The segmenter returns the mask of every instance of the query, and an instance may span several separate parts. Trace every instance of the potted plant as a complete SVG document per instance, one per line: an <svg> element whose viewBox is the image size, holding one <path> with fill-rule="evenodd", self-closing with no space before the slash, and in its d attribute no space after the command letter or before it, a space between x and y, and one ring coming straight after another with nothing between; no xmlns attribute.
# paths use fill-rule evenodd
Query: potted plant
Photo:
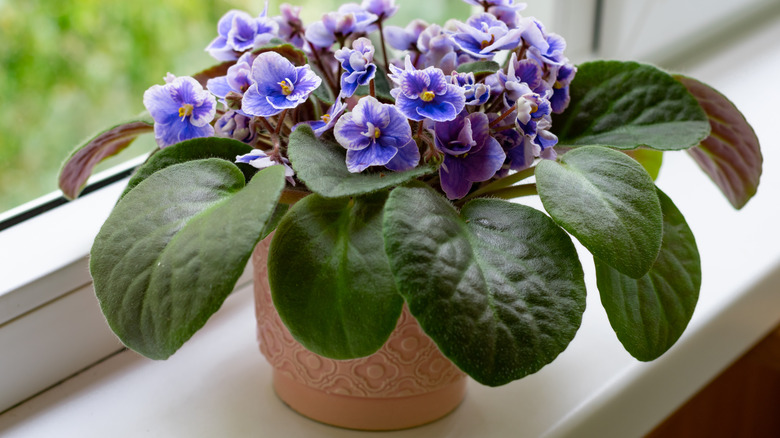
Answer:
<svg viewBox="0 0 780 438"><path fill-rule="evenodd" d="M427 417L374 427L347 419L340 425L365 428L405 427L434 419L454 408L463 394L464 374L490 387L506 384L539 370L565 349L577 332L586 305L583 272L571 235L593 254L600 298L620 342L637 360L652 361L670 348L683 332L695 308L702 278L695 239L679 209L653 184L664 152L688 150L738 209L756 193L762 166L758 141L742 115L723 95L697 80L636 62L596 61L573 66L564 55L564 39L520 12L525 6L512 0L463 0L481 9L465 22L451 21L442 26L415 20L404 28L383 25L398 9L393 0L364 0L362 4L348 3L305 27L298 7L283 4L279 17L231 10L218 22L218 35L206 50L222 63L191 77L168 76L143 94L147 114L104 131L74 151L62 168L60 183L65 196L75 197L96 163L122 149L142 133L153 132L160 147L137 170L93 244L90 266L97 296L110 327L128 347L152 359L166 359L203 326L230 293L254 251L260 346L278 370L275 382L279 396L309 416L339 423L298 405L364 385L331 404L331 410L353 412L386 390L386 377L396 378L390 399L378 408L387 417L401 417L403 399L417 399L416 413L435 402L422 398L423 392L448 392L456 399ZM346 368L362 384L331 385L337 378L322 378L325 369ZM546 213L509 200L538 194ZM300 386L299 375L315 375L321 385L312 392ZM426 353L410 353L412 344L425 344ZM436 380L430 389L421 389L420 379ZM423 359L427 372L412 357Z"/></svg>

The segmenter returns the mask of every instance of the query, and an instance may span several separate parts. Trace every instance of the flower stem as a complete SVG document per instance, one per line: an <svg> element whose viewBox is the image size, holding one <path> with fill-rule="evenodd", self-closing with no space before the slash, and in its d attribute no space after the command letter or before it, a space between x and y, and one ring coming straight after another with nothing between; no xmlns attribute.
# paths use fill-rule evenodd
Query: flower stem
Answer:
<svg viewBox="0 0 780 438"><path fill-rule="evenodd" d="M256 119L260 121L260 122L268 133L272 135L274 131L274 129L272 125L267 121L265 117L257 117Z"/></svg>
<svg viewBox="0 0 780 438"><path fill-rule="evenodd" d="M281 113L277 120L276 128L273 135L277 136L280 134L282 125L283 125L286 116L288 111L288 109L284 109Z"/></svg>
<svg viewBox="0 0 780 438"><path fill-rule="evenodd" d="M377 21L380 38L381 43L385 70L386 74L389 74L389 66L386 46L382 23L383 21L384 15L381 15ZM373 92L372 95L373 97Z"/></svg>
<svg viewBox="0 0 780 438"><path fill-rule="evenodd" d="M266 118L262 117L257 117L261 122L269 133L273 144L273 149L269 155L271 157L279 159L281 158L281 147L279 137L274 128Z"/></svg>
<svg viewBox="0 0 780 438"><path fill-rule="evenodd" d="M375 87L375 83L374 79L371 79L369 83L369 92L371 97L376 97Z"/></svg>
<svg viewBox="0 0 780 438"><path fill-rule="evenodd" d="M308 40L306 40L311 50L314 55L316 61L326 81L334 96L338 96L338 89L335 85L330 75L320 57L317 48Z"/></svg>
<svg viewBox="0 0 780 438"><path fill-rule="evenodd" d="M517 106L515 103L514 105L506 110L496 119L491 122L490 121L489 127L492 128L494 127L513 112L516 108Z"/></svg>

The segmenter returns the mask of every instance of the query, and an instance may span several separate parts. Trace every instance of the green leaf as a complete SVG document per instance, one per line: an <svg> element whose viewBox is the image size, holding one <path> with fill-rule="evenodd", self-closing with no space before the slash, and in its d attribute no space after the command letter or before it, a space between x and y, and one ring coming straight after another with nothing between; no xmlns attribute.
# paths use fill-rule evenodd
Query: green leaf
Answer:
<svg viewBox="0 0 780 438"><path fill-rule="evenodd" d="M263 240L272 232L276 229L281 221L288 211L290 206L286 204L279 202L276 206L271 216L267 221L265 226L261 233L261 236L259 240Z"/></svg>
<svg viewBox="0 0 780 438"><path fill-rule="evenodd" d="M191 76L198 81L205 89L207 86L208 80L214 78L227 75L228 70L231 66L235 65L236 61L226 61L208 68Z"/></svg>
<svg viewBox="0 0 780 438"><path fill-rule="evenodd" d="M594 255L626 275L636 278L642 277L651 267L660 250L662 235L662 221L661 208L653 181L645 170L634 160L622 153L602 147L592 146L575 149L561 156L560 163L544 159L538 164L535 172L538 192L545 208L556 222L573 235Z"/></svg>
<svg viewBox="0 0 780 438"><path fill-rule="evenodd" d="M457 72L462 73L474 73L476 80L479 80L486 76L494 73L500 69L500 65L494 61L478 61L462 64L457 67Z"/></svg>
<svg viewBox="0 0 780 438"><path fill-rule="evenodd" d="M245 188L244 177L235 165L222 159L207 159L177 164L156 172L139 184L118 203L96 237L91 251L90 269L100 304L111 328L127 346L150 358L165 359L172 354L201 327L229 295L242 272L274 209L285 182L283 166L272 166L258 173Z"/></svg>
<svg viewBox="0 0 780 438"><path fill-rule="evenodd" d="M312 94L319 100L324 103L328 105L332 105L334 103L335 99L331 90L326 81L323 79L319 86L314 90ZM319 73L315 73L321 78L323 76Z"/></svg>
<svg viewBox="0 0 780 438"><path fill-rule="evenodd" d="M682 334L690 320L697 302L701 281L700 259L694 237L683 216L669 198L659 190L658 195L661 201L664 218L664 231L662 247L658 257L650 271L640 279L634 279L622 274L595 258L597 281L602 303L607 313L610 322L620 341L631 355L642 361L654 360L668 350Z"/></svg>
<svg viewBox="0 0 780 438"><path fill-rule="evenodd" d="M721 190L733 206L740 210L756 193L760 180L763 159L758 138L752 128L738 109L727 98L711 87L697 80L678 75L674 78L681 82L698 101L708 116L712 132L710 136L703 140L699 146L688 150L690 154Z"/></svg>
<svg viewBox="0 0 780 438"><path fill-rule="evenodd" d="M544 214L532 208L493 199L479 199L467 203L460 215L446 199L422 183L393 189L387 203L384 224L385 247L401 294L423 329L435 342L444 355L481 384L493 386L502 385L538 371L566 348L578 329L585 306L585 288L582 268L570 237Z"/></svg>
<svg viewBox="0 0 780 438"><path fill-rule="evenodd" d="M561 146L601 145L619 149L633 149L643 146L659 150L678 150L693 147L709 135L709 125L706 114L684 86L668 74L652 66L630 62L608 61L596 61L580 65L570 87L571 101L568 108L564 113L553 118L553 125Z"/></svg>
<svg viewBox="0 0 780 438"><path fill-rule="evenodd" d="M253 51L254 54L259 54L271 51L275 52L286 58L296 66L303 66L309 63L305 52L291 44L277 38L274 38L267 44Z"/></svg>
<svg viewBox="0 0 780 438"><path fill-rule="evenodd" d="M394 172L390 171L354 173L349 172L346 166L346 150L337 144L320 140L314 134L309 126L299 126L290 136L288 148L288 156L298 178L305 182L308 188L326 198L335 198L367 194L402 184L417 177L432 173L436 170L433 166L422 165L410 170L402 172Z"/></svg>
<svg viewBox="0 0 780 438"><path fill-rule="evenodd" d="M231 139L214 137L208 137L188 140L162 149L150 156L148 160L138 168L129 181L127 186L122 195L123 198L134 187L154 173L172 165L194 160L208 158L221 158L234 163L236 156L251 152L252 147L239 141ZM257 170L250 166L239 166L248 181Z"/></svg>
<svg viewBox="0 0 780 438"><path fill-rule="evenodd" d="M636 149L624 151L625 153L636 160L648 173L654 181L658 178L663 160L663 152L649 149Z"/></svg>
<svg viewBox="0 0 780 438"><path fill-rule="evenodd" d="M326 357L337 359L350 359L369 355L377 351L387 340L394 329L402 309L403 299L398 294L383 247L382 228L382 213L387 194L382 192L357 199L326 199L315 194L307 197L295 204L278 226L270 247L268 269L274 304L281 318L294 337L309 350Z"/></svg>
<svg viewBox="0 0 780 438"><path fill-rule="evenodd" d="M95 166L104 160L120 152L132 143L138 135L153 131L153 122L148 114L137 119L120 124L101 132L83 144L74 149L61 167L58 182L59 186L66 198L75 199L89 178Z"/></svg>

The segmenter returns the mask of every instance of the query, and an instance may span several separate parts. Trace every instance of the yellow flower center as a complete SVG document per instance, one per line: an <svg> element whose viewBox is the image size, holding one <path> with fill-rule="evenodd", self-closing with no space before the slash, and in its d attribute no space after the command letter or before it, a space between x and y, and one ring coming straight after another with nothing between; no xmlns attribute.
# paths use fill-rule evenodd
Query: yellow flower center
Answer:
<svg viewBox="0 0 780 438"><path fill-rule="evenodd" d="M434 99L435 95L433 92L429 91L424 91L424 92L420 94L420 97L423 101L428 102L432 101Z"/></svg>
<svg viewBox="0 0 780 438"><path fill-rule="evenodd" d="M331 116L329 114L325 114L321 116L321 120L325 122L326 124L329 123Z"/></svg>
<svg viewBox="0 0 780 438"><path fill-rule="evenodd" d="M381 132L379 128L375 127L374 130L374 136L377 140L381 135Z"/></svg>
<svg viewBox="0 0 780 438"><path fill-rule="evenodd" d="M278 83L280 86L284 95L287 96L291 94L293 90L293 87L289 79L286 79Z"/></svg>
<svg viewBox="0 0 780 438"><path fill-rule="evenodd" d="M564 86L560 81L556 81L553 86L553 88L558 89L560 89L564 87Z"/></svg>
<svg viewBox="0 0 780 438"><path fill-rule="evenodd" d="M183 118L192 114L195 107L191 104L184 104L179 108L178 113L179 111L179 117Z"/></svg>
<svg viewBox="0 0 780 438"><path fill-rule="evenodd" d="M493 35L491 35L491 39L489 40L485 40L481 41L481 49L483 49L495 43L495 36Z"/></svg>

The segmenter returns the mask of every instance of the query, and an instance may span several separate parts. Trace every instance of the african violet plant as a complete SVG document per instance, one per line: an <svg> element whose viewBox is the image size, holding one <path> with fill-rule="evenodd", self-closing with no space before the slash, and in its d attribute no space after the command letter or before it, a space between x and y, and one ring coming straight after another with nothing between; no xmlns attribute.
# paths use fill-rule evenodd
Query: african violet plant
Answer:
<svg viewBox="0 0 780 438"><path fill-rule="evenodd" d="M762 168L757 138L737 109L719 93L698 81L634 62L598 61L573 66L564 55L565 41L533 18L520 15L524 5L510 0L463 0L481 9L465 22L451 21L442 26L417 20L402 28L384 24L397 10L393 0L364 0L362 4L347 3L306 27L299 18L300 8L283 4L279 17L231 10L218 22L218 35L206 50L222 63L192 77L169 76L143 94L148 115L103 132L75 151L62 169L61 188L75 198L95 163L127 146L137 135L152 130L160 147L137 171L94 242L90 265L96 292L109 324L126 345L151 358L166 359L197 331L229 295L258 241L274 230L268 265L274 305L296 339L313 352L336 359L356 358L376 352L393 330L404 303L443 353L478 382L498 386L537 371L565 349L580 326L586 295L583 271L570 234L594 255L600 297L619 340L639 360L651 360L663 354L680 337L694 310L700 287L700 263L694 237L677 207L653 183L663 152L687 149L738 209L755 193ZM538 194L547 213L506 200Z"/></svg>

